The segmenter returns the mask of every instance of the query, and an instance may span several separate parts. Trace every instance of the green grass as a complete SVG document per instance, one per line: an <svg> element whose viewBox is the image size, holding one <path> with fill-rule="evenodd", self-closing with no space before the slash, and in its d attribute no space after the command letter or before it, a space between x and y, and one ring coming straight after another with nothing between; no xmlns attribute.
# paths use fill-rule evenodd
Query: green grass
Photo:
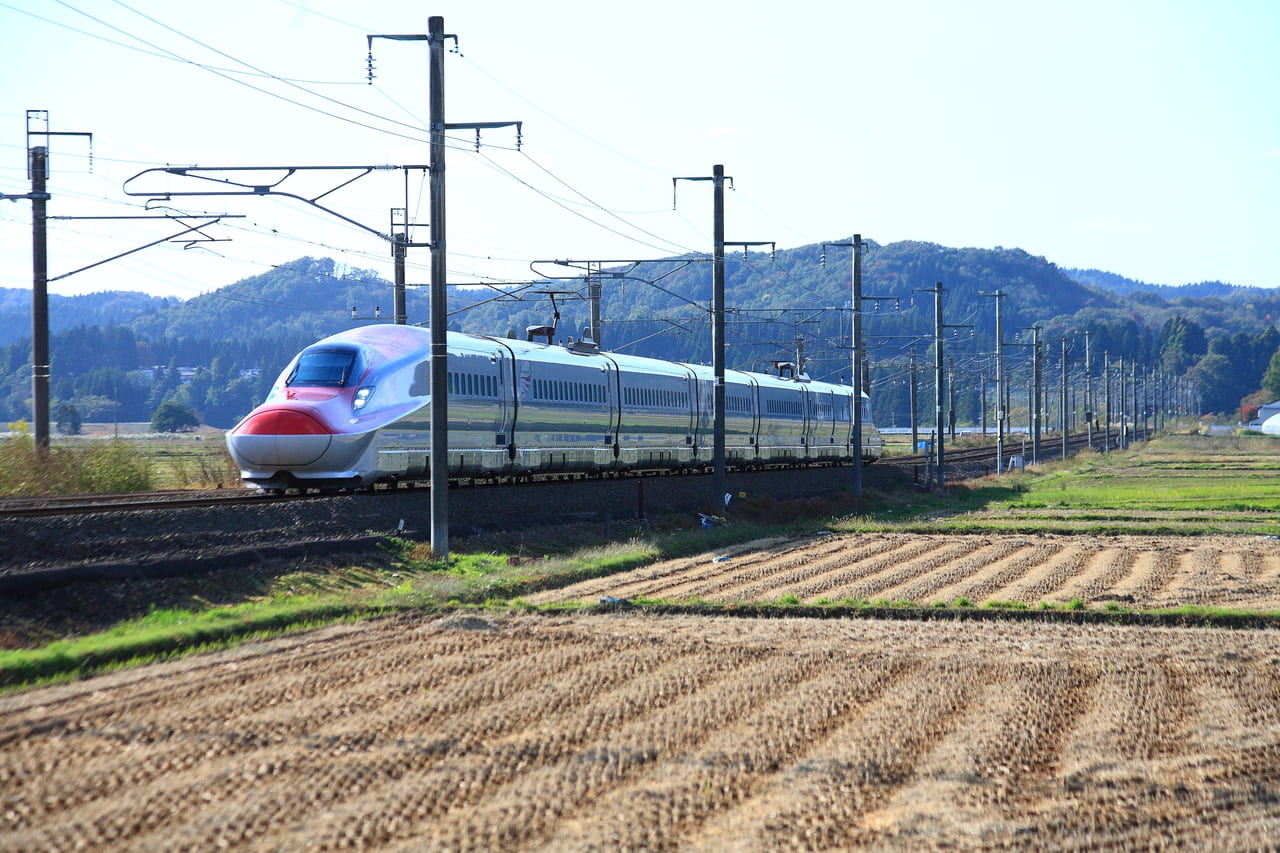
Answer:
<svg viewBox="0 0 1280 853"><path fill-rule="evenodd" d="M1172 435L1109 454L1087 452L1064 462L1052 462L1020 472L953 485L946 496L920 494L873 514L842 518L835 529L848 532L901 531L927 533L1051 533L1108 535L1280 534L1280 442L1233 436Z"/></svg>
<svg viewBox="0 0 1280 853"><path fill-rule="evenodd" d="M381 610L334 596L327 596L268 602L254 602L197 612L185 610L156 610L146 616L124 622L106 632L76 639L59 641L35 650L0 651L0 685L18 685L71 679L83 674L175 657L224 645L304 629Z"/></svg>

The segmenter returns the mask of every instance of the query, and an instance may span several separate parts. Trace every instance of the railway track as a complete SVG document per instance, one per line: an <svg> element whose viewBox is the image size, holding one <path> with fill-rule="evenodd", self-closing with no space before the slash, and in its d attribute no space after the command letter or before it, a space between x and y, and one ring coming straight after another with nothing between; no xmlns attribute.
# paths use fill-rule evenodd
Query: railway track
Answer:
<svg viewBox="0 0 1280 853"><path fill-rule="evenodd" d="M242 505L258 506L304 500L315 500L326 496L318 493L270 494L248 489L177 490L108 494L88 494L31 498L0 498L0 518L12 519L57 516L70 516L104 512L128 512ZM985 466L995 468L997 448L990 446L949 450L944 447L944 464L947 468ZM905 456L887 457L877 465L917 469L933 464L932 454L915 454ZM1060 458L1062 449L1060 438L1041 441L1041 457L1047 459ZM1001 467L1005 467L1010 459L1023 455L1022 442L1006 442ZM1088 433L1078 433L1069 437L1069 450L1074 453L1089 443ZM585 475L537 475L533 482L557 482L567 479L586 479ZM498 487L499 480L462 480L455 484L461 487ZM413 491L427 488L409 482L396 491ZM1100 444L1101 439L1095 434L1094 445ZM633 479L647 479L642 473ZM1149 432L1134 439L1149 437Z"/></svg>
<svg viewBox="0 0 1280 853"><path fill-rule="evenodd" d="M944 465L994 464L996 460L996 445L952 450L944 446ZM1018 439L1018 441L1006 440L1001 467L1006 467L1010 459L1025 455L1030 452L1031 441ZM1062 441L1060 436L1055 435L1050 438L1042 438L1040 445L1040 459L1057 459L1062 457ZM930 464L931 453L894 457L886 459L888 463L904 466L914 466ZM1068 453L1074 453L1090 445L1090 436L1087 432L1068 435ZM1149 438L1155 431L1149 428L1131 437L1129 441L1141 441ZM1099 449L1103 446L1104 438L1096 432L1092 437L1092 445Z"/></svg>
<svg viewBox="0 0 1280 853"><path fill-rule="evenodd" d="M120 512L161 509L175 509L232 505L242 503L263 504L318 496L310 495L274 496L248 490L167 490L146 492L99 494L84 494L27 498L0 498L0 517L14 518L85 514L99 512Z"/></svg>

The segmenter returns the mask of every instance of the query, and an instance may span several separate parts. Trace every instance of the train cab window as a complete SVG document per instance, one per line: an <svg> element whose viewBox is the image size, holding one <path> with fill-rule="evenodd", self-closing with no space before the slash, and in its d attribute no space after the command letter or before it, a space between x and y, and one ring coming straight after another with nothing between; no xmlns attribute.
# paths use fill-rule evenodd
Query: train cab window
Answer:
<svg viewBox="0 0 1280 853"><path fill-rule="evenodd" d="M315 387L344 387L351 380L358 354L355 350L312 350L303 352L284 383L288 386Z"/></svg>

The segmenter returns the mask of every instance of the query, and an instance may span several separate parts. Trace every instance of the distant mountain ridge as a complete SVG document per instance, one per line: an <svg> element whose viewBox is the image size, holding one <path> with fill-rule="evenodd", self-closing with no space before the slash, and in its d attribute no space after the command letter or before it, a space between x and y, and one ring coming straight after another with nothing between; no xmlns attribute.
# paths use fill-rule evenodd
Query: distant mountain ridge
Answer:
<svg viewBox="0 0 1280 853"><path fill-rule="evenodd" d="M877 393L877 412L892 423L908 389L901 379L910 358L927 360L938 320L948 331L944 347L958 371L975 373L958 396L962 421L975 410L981 375L991 376L998 293L1008 370L1023 370L1032 325L1040 329L1041 341L1071 341L1073 360L1084 357L1078 331L1089 330L1094 356L1153 365L1164 359L1180 376L1208 354L1250 364L1219 396L1223 409L1257 387L1256 362L1280 313L1280 292L1211 282L1181 287L1151 285L1099 270L1064 269L1018 248L952 248L922 241L868 242L863 261L863 329ZM166 398L194 409L213 425L227 426L253 406L294 353L324 336L359 325L393 320L393 286L374 272L343 267L331 259L304 257L188 300L119 292L50 298L54 398L90 408L114 398L131 419L144 419ZM775 362L803 359L812 377L847 382L851 367L851 255L849 249L819 243L768 253L731 253L726 259L727 367L770 372ZM710 363L711 264L701 255L663 259L602 275L603 349L693 363ZM449 288L450 329L503 337L554 321L549 291L555 290L559 341L582 336L590 318L584 281L558 280L541 287L504 291ZM0 418L30 417L30 290L0 289ZM407 295L409 323L427 322L427 289L412 288ZM935 317L933 290L941 282L943 317ZM1176 331L1177 358L1165 354Z"/></svg>
<svg viewBox="0 0 1280 853"><path fill-rule="evenodd" d="M1267 289L1242 285L1235 285L1217 281L1210 281L1181 285L1168 285L1152 284L1128 278L1114 273L1093 269L1064 268L1062 272L1077 282L1122 295L1126 295L1138 291L1157 292L1163 299L1173 299L1183 297L1196 298L1208 296L1224 296L1254 291L1265 293Z"/></svg>
<svg viewBox="0 0 1280 853"><path fill-rule="evenodd" d="M80 326L96 325L106 327L132 324L136 318L151 313L158 313L177 306L182 301L175 298L157 297L135 291L107 291L73 296L49 295L49 317L51 334ZM7 345L19 339L31 336L31 289L0 288L0 346Z"/></svg>

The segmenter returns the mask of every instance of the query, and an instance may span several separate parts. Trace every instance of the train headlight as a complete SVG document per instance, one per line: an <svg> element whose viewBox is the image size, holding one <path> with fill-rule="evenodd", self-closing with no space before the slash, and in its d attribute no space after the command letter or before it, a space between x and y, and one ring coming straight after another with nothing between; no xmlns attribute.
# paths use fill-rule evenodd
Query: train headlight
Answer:
<svg viewBox="0 0 1280 853"><path fill-rule="evenodd" d="M359 410L365 407L375 390L375 386L365 386L358 389L354 397L352 406L354 410Z"/></svg>

